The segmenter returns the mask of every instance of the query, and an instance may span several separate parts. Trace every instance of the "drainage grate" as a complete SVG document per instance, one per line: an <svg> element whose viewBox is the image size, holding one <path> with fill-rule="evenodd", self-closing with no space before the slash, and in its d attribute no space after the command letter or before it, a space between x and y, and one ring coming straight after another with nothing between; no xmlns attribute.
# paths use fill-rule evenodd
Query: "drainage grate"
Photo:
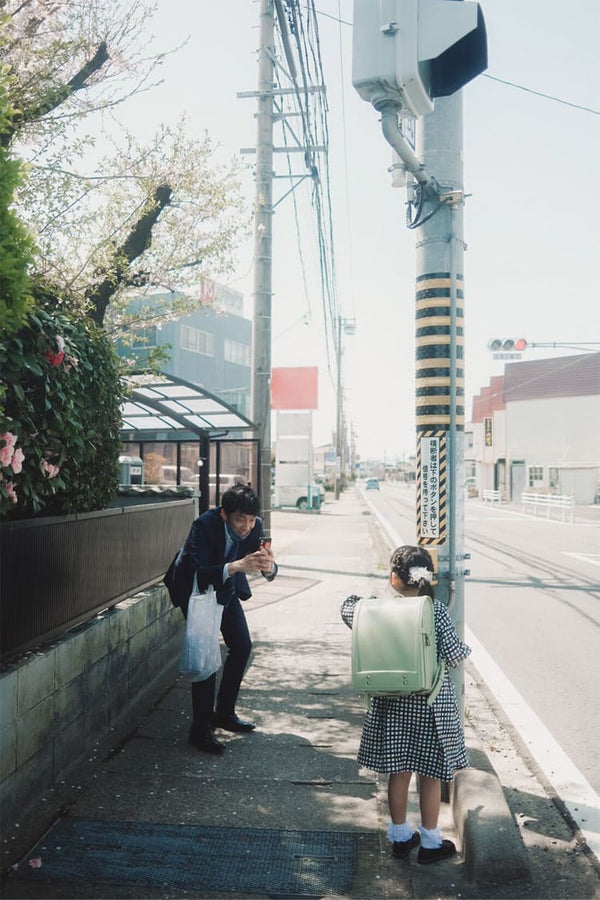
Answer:
<svg viewBox="0 0 600 900"><path fill-rule="evenodd" d="M58 821L28 855L27 859L39 857L42 862L41 868L31 868L24 861L13 874L14 878L39 881L95 882L148 887L163 886L221 892L303 897L350 894L359 833L346 833L273 830L95 821L66 818Z"/></svg>

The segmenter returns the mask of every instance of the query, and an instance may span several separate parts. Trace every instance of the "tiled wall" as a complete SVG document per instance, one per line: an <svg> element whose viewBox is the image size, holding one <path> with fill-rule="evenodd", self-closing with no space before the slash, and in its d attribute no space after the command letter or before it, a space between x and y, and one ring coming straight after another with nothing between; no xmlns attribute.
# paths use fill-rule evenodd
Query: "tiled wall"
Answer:
<svg viewBox="0 0 600 900"><path fill-rule="evenodd" d="M140 717L177 677L184 622L181 612L172 606L165 588L159 585L140 593L39 649L29 652L0 674L0 802L4 821L8 822L42 792L64 777L75 764L109 733L116 745L135 727Z"/></svg>

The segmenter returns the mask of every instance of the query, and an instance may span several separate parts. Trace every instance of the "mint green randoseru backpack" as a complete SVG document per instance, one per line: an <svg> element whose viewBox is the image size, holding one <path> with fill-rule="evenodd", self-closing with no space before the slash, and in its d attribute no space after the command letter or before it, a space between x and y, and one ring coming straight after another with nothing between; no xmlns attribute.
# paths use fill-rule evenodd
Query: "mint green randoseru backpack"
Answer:
<svg viewBox="0 0 600 900"><path fill-rule="evenodd" d="M407 597L362 598L355 606L352 628L352 686L367 696L407 696L413 694L428 694L428 705L432 704L441 687L445 671L444 661L438 662L435 635L433 600L429 596Z"/></svg>

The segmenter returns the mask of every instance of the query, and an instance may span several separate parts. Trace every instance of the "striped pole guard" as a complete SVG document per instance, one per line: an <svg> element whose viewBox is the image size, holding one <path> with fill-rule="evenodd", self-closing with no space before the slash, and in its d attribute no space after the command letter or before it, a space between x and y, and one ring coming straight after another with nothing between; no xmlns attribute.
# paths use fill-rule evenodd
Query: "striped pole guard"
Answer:
<svg viewBox="0 0 600 900"><path fill-rule="evenodd" d="M416 296L416 420L418 432L432 428L448 429L450 425L450 341L451 281L450 272L418 276ZM464 430L464 368L463 357L464 345L463 278L461 274L457 277L456 304L456 394L460 401L456 408L456 430Z"/></svg>
<svg viewBox="0 0 600 900"><path fill-rule="evenodd" d="M434 545L446 543L447 535L447 433L450 427L451 381L450 377L451 303L451 273L435 273L418 277L416 296L416 412L417 434L417 534L420 545ZM464 430L464 388L463 279L460 274L457 278L456 301L456 392L457 400L455 421L457 430Z"/></svg>

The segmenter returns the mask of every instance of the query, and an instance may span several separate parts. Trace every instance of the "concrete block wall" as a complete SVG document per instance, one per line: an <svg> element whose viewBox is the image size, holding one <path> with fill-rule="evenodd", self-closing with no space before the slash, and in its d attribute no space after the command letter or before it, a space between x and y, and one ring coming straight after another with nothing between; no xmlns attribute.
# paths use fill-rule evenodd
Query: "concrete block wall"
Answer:
<svg viewBox="0 0 600 900"><path fill-rule="evenodd" d="M165 587L159 584L123 602L39 649L26 654L0 673L0 804L5 823L15 820L32 801L67 775L93 747L109 739L115 746L135 728L139 720L177 677L185 621L179 610L173 608Z"/></svg>

